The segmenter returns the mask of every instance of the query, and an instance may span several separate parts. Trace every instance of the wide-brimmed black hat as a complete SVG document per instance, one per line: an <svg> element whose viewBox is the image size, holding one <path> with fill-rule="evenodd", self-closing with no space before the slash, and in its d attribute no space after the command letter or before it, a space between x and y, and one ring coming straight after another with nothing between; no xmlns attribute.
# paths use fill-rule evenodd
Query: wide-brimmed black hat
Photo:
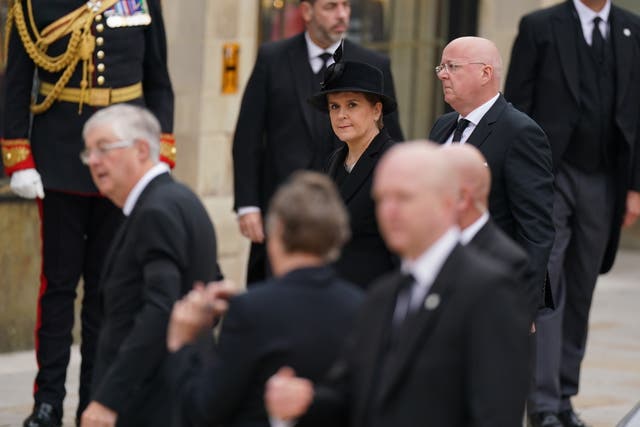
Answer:
<svg viewBox="0 0 640 427"><path fill-rule="evenodd" d="M354 61L338 61L327 68L324 76L324 80L321 84L321 91L309 98L308 102L318 109L324 112L328 112L327 94L338 92L358 92L374 94L379 97L383 107L382 111L384 115L388 114L395 111L397 106L396 101L384 94L383 73L377 68L368 64Z"/></svg>

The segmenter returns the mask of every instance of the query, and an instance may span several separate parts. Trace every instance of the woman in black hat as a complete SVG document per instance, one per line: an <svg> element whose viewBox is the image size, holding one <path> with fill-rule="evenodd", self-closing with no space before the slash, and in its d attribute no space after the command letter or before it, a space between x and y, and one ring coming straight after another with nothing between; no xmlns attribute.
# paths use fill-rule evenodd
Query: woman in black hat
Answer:
<svg viewBox="0 0 640 427"><path fill-rule="evenodd" d="M387 248L379 232L375 216L375 207L370 195L374 169L383 153L394 143L383 126L383 116L396 110L396 102L383 94L383 73L378 69L365 63L353 62L341 62L339 60L328 68L320 92L308 100L317 108L328 113L333 130L337 136L345 144L330 156L328 173L335 182L348 209L350 217L352 236L351 240L345 245L335 266L341 276L365 288L374 280L398 265L398 260Z"/></svg>

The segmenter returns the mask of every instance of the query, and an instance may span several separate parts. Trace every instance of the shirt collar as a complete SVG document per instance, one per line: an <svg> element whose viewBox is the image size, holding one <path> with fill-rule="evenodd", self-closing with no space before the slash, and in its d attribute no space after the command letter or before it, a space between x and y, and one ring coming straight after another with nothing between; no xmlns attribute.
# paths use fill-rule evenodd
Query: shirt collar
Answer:
<svg viewBox="0 0 640 427"><path fill-rule="evenodd" d="M496 94L496 95L486 102L469 113L465 118L475 126L477 126L479 122L483 117L490 109L497 100L500 94L500 93ZM464 117L459 116L458 120Z"/></svg>
<svg viewBox="0 0 640 427"><path fill-rule="evenodd" d="M582 24L587 24L592 25L593 19L598 15L604 22L608 22L608 19L611 7L611 1L609 0L605 3L605 5L601 11L597 13L585 5L579 0L573 0L573 3Z"/></svg>
<svg viewBox="0 0 640 427"><path fill-rule="evenodd" d="M412 274L416 281L417 285L425 287L430 287L440 271L442 266L448 257L450 253L460 240L460 229L456 225L448 230L432 245L422 254L414 260L403 259L401 267L401 272Z"/></svg>
<svg viewBox="0 0 640 427"><path fill-rule="evenodd" d="M323 49L313 42L308 32L304 32L308 53L309 60L320 57L318 56L326 52L333 54L337 49L342 41L339 41L333 44L326 49ZM327 62L327 66L333 64L333 58L330 58Z"/></svg>
<svg viewBox="0 0 640 427"><path fill-rule="evenodd" d="M476 221L461 231L460 242L463 245L467 245L475 236L482 227L488 222L489 218L489 213L485 211Z"/></svg>
<svg viewBox="0 0 640 427"><path fill-rule="evenodd" d="M169 166L165 163L159 162L147 171L142 177L134 186L128 195L122 210L125 216L129 216L134 208L139 196L150 182L152 180L159 175L170 171Z"/></svg>

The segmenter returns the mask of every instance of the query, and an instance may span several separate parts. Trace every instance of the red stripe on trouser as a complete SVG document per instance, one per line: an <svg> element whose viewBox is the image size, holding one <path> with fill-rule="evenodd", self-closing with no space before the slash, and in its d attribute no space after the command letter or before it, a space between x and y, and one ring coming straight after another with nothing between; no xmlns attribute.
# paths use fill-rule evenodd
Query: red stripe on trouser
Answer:
<svg viewBox="0 0 640 427"><path fill-rule="evenodd" d="M35 353L38 366L38 370L40 370L40 363L37 356L39 348L39 335L38 333L41 327L42 321L41 299L46 291L48 283L44 271L44 266L43 243L44 238L43 225L43 200L37 197L37 203L40 221L40 250L41 260L40 281L40 285L37 302L36 324L34 332L35 342ZM38 385L36 381L34 381L33 391L34 397L38 390Z"/></svg>

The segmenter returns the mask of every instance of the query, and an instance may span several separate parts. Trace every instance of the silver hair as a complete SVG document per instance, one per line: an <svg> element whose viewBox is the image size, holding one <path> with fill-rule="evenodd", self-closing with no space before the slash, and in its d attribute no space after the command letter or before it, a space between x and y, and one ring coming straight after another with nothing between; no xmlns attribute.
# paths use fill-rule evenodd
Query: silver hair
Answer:
<svg viewBox="0 0 640 427"><path fill-rule="evenodd" d="M117 104L105 108L98 111L90 117L84 125L82 135L84 140L90 131L99 126L110 126L115 135L120 139L133 141L136 140L142 140L147 141L149 145L150 157L154 164L159 163L161 128L159 122L153 114L145 108L129 104Z"/></svg>

